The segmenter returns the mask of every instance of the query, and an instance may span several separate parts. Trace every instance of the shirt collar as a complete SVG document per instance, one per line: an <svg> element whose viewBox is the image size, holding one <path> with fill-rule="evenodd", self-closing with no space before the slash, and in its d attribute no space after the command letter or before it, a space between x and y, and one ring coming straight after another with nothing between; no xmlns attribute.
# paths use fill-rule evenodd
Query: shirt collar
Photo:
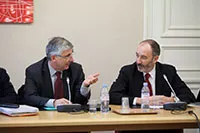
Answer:
<svg viewBox="0 0 200 133"><path fill-rule="evenodd" d="M154 78L155 76L156 63L153 68L149 73L151 77L149 78ZM146 74L144 71L143 74L144 78Z"/></svg>
<svg viewBox="0 0 200 133"><path fill-rule="evenodd" d="M51 66L49 60L48 62L48 66L50 73L51 77L55 75L54 74L56 73L56 70Z"/></svg>

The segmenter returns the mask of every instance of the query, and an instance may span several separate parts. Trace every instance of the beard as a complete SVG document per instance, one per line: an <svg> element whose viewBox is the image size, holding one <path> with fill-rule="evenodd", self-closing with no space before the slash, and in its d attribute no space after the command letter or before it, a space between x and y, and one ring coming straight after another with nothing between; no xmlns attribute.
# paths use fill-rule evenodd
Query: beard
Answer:
<svg viewBox="0 0 200 133"><path fill-rule="evenodd" d="M145 66L141 64L137 64L138 71L143 72L144 72L145 68Z"/></svg>
<svg viewBox="0 0 200 133"><path fill-rule="evenodd" d="M151 61L150 63L149 63L146 65L141 64L137 64L138 71L147 73L151 71L153 69L154 65Z"/></svg>

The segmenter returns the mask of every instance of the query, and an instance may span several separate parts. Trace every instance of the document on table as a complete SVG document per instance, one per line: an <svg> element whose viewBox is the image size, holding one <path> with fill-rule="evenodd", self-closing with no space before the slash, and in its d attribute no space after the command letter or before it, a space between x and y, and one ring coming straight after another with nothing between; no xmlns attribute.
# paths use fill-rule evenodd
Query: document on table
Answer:
<svg viewBox="0 0 200 133"><path fill-rule="evenodd" d="M0 113L10 116L26 116L37 115L39 111L39 110L38 108L26 105L19 105L19 108L12 108L0 107Z"/></svg>
<svg viewBox="0 0 200 133"><path fill-rule="evenodd" d="M163 107L163 105L150 105L149 108L154 109L162 109Z"/></svg>

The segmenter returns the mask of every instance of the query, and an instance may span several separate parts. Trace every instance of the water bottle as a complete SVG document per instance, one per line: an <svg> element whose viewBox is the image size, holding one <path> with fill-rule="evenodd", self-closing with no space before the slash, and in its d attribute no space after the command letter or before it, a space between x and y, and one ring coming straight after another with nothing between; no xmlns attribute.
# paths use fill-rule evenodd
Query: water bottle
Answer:
<svg viewBox="0 0 200 133"><path fill-rule="evenodd" d="M101 112L105 113L109 111L109 99L108 86L105 84L103 84L101 90L100 96L101 106Z"/></svg>
<svg viewBox="0 0 200 133"><path fill-rule="evenodd" d="M141 99L142 97L141 104L141 108L144 109L149 109L149 100L150 92L148 87L148 83L144 82L143 85L143 87L141 91Z"/></svg>

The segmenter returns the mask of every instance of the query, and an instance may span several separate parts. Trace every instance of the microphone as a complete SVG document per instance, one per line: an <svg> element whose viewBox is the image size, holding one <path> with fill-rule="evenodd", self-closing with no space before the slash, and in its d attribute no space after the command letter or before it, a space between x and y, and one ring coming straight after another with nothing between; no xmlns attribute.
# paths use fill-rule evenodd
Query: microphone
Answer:
<svg viewBox="0 0 200 133"><path fill-rule="evenodd" d="M71 101L71 97L70 84L69 77L66 78L68 89L68 93L69 97L68 101L69 100L70 103Z"/></svg>
<svg viewBox="0 0 200 133"><path fill-rule="evenodd" d="M176 102L180 102L180 99L177 97L175 92L168 80L166 75L164 73L163 76L170 88L176 100L174 101Z"/></svg>
<svg viewBox="0 0 200 133"><path fill-rule="evenodd" d="M64 76L67 84L68 92L68 98L70 104L71 102L71 92L70 85L70 81L69 76L70 78L70 73L69 68L68 70L64 70Z"/></svg>
<svg viewBox="0 0 200 133"><path fill-rule="evenodd" d="M175 98L175 102L171 102L163 104L163 109L168 110L186 110L187 106L187 103L185 102L181 102L179 98L177 97L175 92L168 80L166 75L164 73L163 76L165 80L169 86Z"/></svg>

